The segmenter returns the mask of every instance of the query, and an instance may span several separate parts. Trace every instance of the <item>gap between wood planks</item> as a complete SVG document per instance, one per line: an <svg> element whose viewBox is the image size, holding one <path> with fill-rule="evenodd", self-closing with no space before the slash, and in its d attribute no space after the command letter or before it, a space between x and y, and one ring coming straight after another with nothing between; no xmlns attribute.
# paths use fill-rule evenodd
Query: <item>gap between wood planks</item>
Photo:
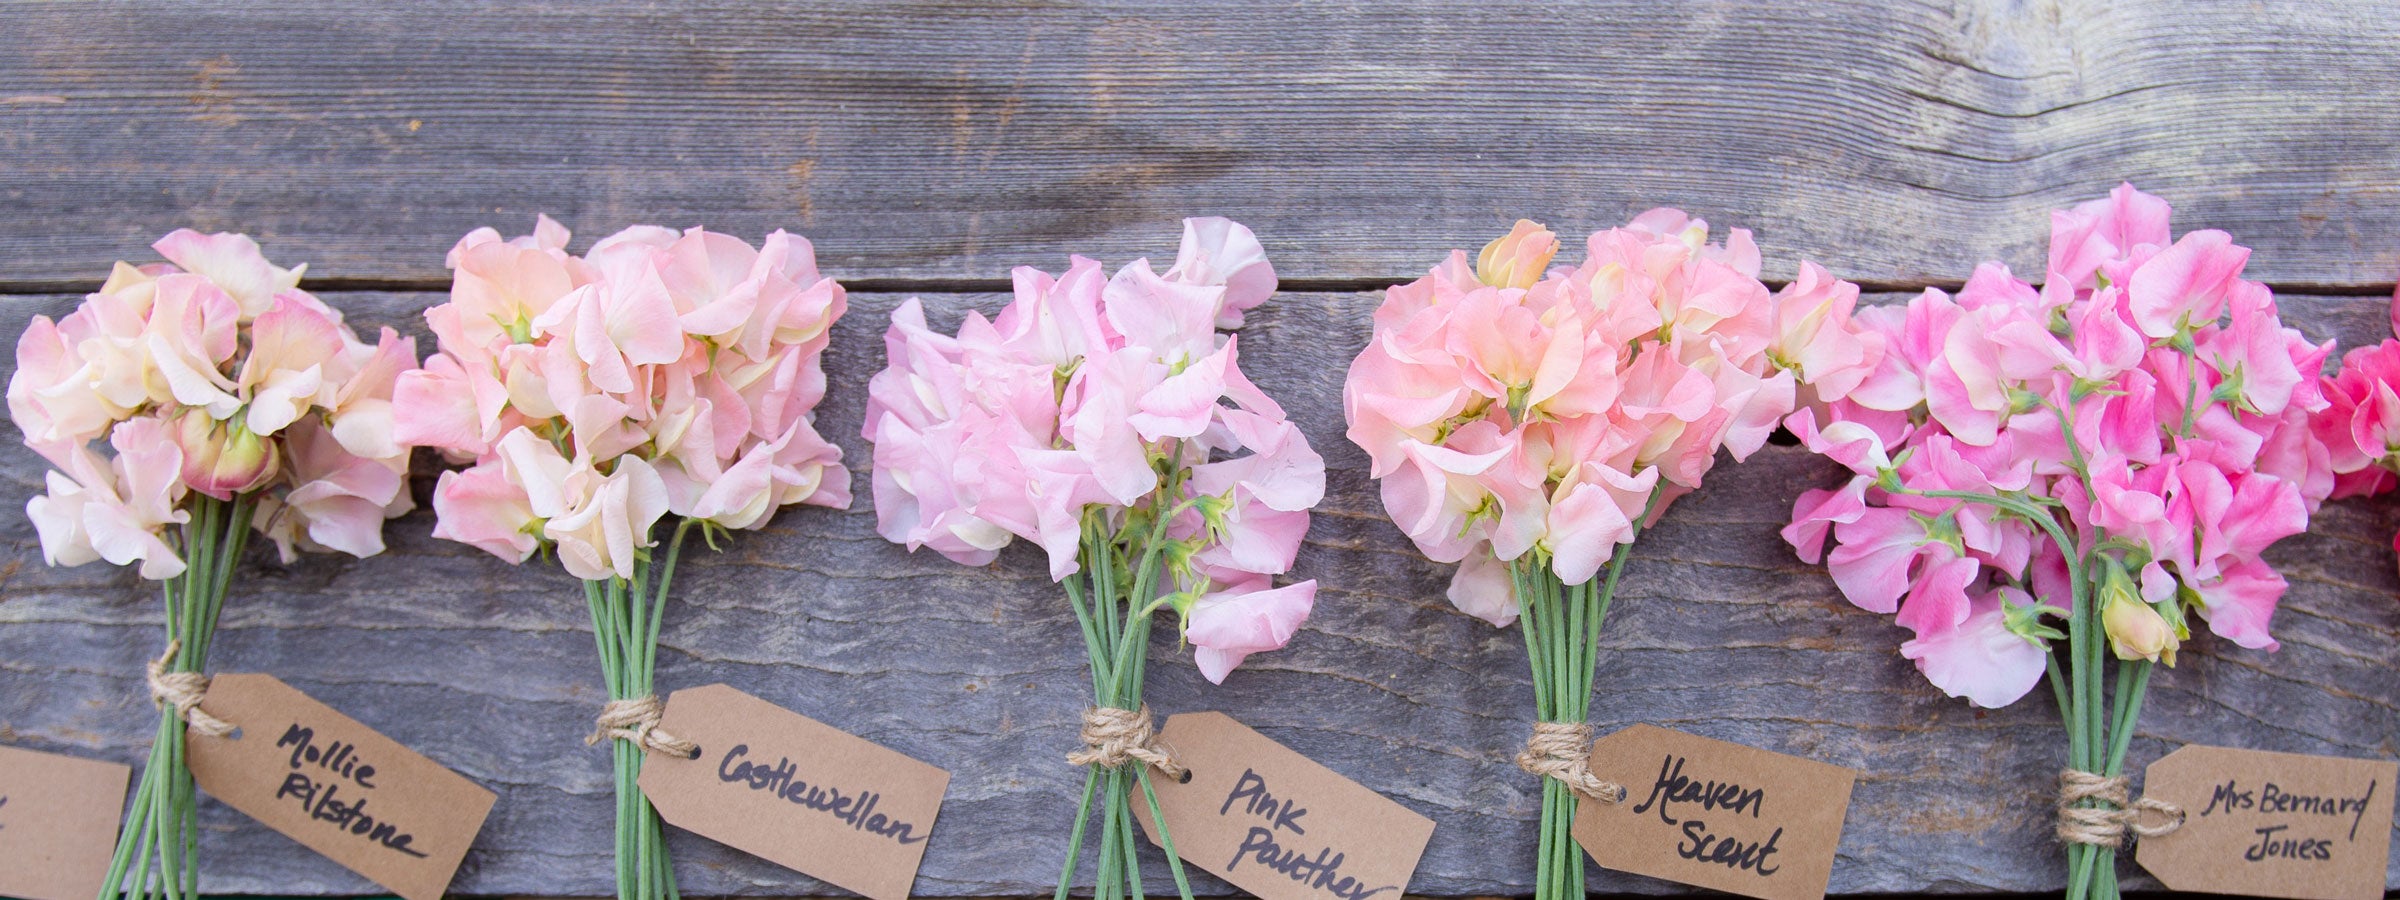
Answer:
<svg viewBox="0 0 2400 900"><path fill-rule="evenodd" d="M869 278L837 279L851 293L936 294L1009 293L1014 287L1006 278ZM449 278L327 278L303 278L300 288L316 293L366 292L421 292L446 293L450 287ZM1349 293L1378 291L1414 280L1410 278L1298 278L1281 280L1277 291L1291 293ZM2328 296L2390 296L2397 290L2394 282L2355 284L2308 282L2265 282L2277 294ZM99 289L101 281L0 281L0 295L82 295ZM1888 281L1854 280L1862 294L1915 293L1931 287L1956 294L1963 287L1963 280L1923 281ZM1769 290L1781 290L1789 283L1781 280L1763 280Z"/></svg>

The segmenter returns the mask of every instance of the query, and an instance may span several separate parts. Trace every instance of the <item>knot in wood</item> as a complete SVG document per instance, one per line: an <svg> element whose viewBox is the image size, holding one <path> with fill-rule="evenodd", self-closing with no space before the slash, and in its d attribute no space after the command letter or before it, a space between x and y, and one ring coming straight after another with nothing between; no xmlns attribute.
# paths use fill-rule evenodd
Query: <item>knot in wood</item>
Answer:
<svg viewBox="0 0 2400 900"><path fill-rule="evenodd" d="M1085 710L1080 735L1085 747L1066 756L1071 765L1116 768L1135 760L1148 765L1170 778L1181 780L1188 770L1155 744L1151 710L1145 704L1137 710L1108 707L1090 707Z"/></svg>
<svg viewBox="0 0 2400 900"><path fill-rule="evenodd" d="M2176 831L2185 823L2186 812L2172 803L2148 798L2130 800L2130 778L2123 776L2107 777L2070 768L2061 771L2056 834L2061 842L2087 844L2115 849L2123 847L2129 835L2153 839ZM2155 822L2144 822L2146 814L2155 815Z"/></svg>
<svg viewBox="0 0 2400 900"><path fill-rule="evenodd" d="M225 737L235 729L234 725L199 708L210 683L206 676L196 672L169 671L181 648L179 640L171 640L160 657L148 663L146 670L147 687L154 706L162 711L172 708L177 716L191 728L214 737Z"/></svg>
<svg viewBox="0 0 2400 900"><path fill-rule="evenodd" d="M595 731L584 740L588 747L612 738L630 742L646 751L663 753L685 759L697 758L698 745L677 737L659 727L663 712L663 704L654 694L641 697L611 700L597 718Z"/></svg>
<svg viewBox="0 0 2400 900"><path fill-rule="evenodd" d="M1627 793L1622 786L1599 778L1590 771L1588 761L1592 743L1591 729L1585 722L1534 722L1533 731L1524 748L1515 758L1516 765L1526 772L1559 781L1577 795L1600 803L1613 804L1623 801Z"/></svg>

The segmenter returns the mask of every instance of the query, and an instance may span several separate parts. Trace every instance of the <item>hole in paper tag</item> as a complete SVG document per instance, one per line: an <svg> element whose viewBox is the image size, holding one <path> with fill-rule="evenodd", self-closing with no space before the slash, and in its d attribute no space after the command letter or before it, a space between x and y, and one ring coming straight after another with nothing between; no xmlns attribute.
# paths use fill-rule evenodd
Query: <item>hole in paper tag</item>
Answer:
<svg viewBox="0 0 2400 900"><path fill-rule="evenodd" d="M88 900L102 889L126 803L131 768L124 765L0 746L0 894L37 900Z"/></svg>
<svg viewBox="0 0 2400 900"><path fill-rule="evenodd" d="M1152 781L1179 857L1266 900L1399 900L1433 832L1434 822L1216 711L1170 715L1156 742L1190 771L1184 782L1154 776ZM1137 787L1132 796L1135 815L1152 844L1159 844L1156 824Z"/></svg>
<svg viewBox="0 0 2400 900"><path fill-rule="evenodd" d="M1625 787L1626 800L1615 804L1580 801L1572 827L1573 836L1596 861L1608 868L1770 900L1822 898L1828 883L1856 775L1851 769L1643 724L1631 726L1596 741L1588 764L1594 775Z"/></svg>
<svg viewBox="0 0 2400 900"><path fill-rule="evenodd" d="M637 784L668 823L876 900L906 900L949 782L948 772L722 684L676 690L668 699L659 729L699 746L698 758L687 760L654 753L645 758Z"/></svg>
<svg viewBox="0 0 2400 900"><path fill-rule="evenodd" d="M409 900L439 900L497 798L494 793L266 674L225 674L212 678L202 709L240 727L223 739L187 730L187 761L199 788L250 817Z"/></svg>
<svg viewBox="0 0 2400 900"><path fill-rule="evenodd" d="M2400 763L2189 745L2169 753L2146 768L2141 796L2174 804L2184 811L2184 825L2169 834L2138 841L2135 860L2170 889L2313 900L2380 897L2384 894L2394 810L2393 793Z"/></svg>

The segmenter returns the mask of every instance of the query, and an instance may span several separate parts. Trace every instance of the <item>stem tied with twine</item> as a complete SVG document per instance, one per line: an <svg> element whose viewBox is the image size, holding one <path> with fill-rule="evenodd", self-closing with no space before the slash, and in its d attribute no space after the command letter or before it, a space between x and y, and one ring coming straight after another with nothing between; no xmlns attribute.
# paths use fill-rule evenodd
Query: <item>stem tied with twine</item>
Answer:
<svg viewBox="0 0 2400 900"><path fill-rule="evenodd" d="M1192 893L1154 791L1153 772L1182 781L1190 775L1153 737L1151 712L1141 698L1152 618L1167 602L1159 597L1167 527L1180 498L1184 471L1178 468L1120 527L1111 524L1104 510L1086 512L1081 537L1081 570L1062 581L1084 638L1093 684L1094 703L1084 712L1080 735L1084 746L1068 755L1067 762L1085 768L1085 779L1054 900L1067 900L1077 873L1095 799L1101 800L1098 857L1093 896L1098 900L1144 896L1132 804L1137 791L1155 823L1179 899L1190 900Z"/></svg>
<svg viewBox="0 0 2400 900"><path fill-rule="evenodd" d="M658 814L636 784L646 752L656 752L689 759L698 748L657 728L661 707L653 687L658 632L682 543L696 522L687 519L678 523L662 554L646 553L637 565L635 578L583 582L609 698L585 744L608 741L611 746L616 800L615 860L618 895L626 900L678 900L679 895Z"/></svg>
<svg viewBox="0 0 2400 900"><path fill-rule="evenodd" d="M229 501L194 493L188 507L189 519L179 529L177 550L187 564L184 573L161 582L168 639L163 653L145 667L145 687L160 716L151 749L98 897L102 900L121 898L184 900L198 895L198 855L197 794L187 762L186 728L217 737L230 734L235 726L199 708L208 685L205 664L236 564L245 549L256 504L253 495L237 494Z"/></svg>

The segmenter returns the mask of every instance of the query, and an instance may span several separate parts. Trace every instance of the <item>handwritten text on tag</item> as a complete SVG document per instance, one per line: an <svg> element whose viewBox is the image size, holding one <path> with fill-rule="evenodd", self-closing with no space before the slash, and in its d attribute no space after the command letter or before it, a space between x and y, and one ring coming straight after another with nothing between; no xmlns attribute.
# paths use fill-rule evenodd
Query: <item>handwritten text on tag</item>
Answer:
<svg viewBox="0 0 2400 900"><path fill-rule="evenodd" d="M2170 889L2320 900L2383 896L2393 820L2393 792L2400 763L2187 745L2152 763L2145 772L2143 797L2168 802L2184 810L2183 826L2168 834L2139 840L2135 859Z"/></svg>
<svg viewBox="0 0 2400 900"><path fill-rule="evenodd" d="M96 895L104 882L124 809L130 768L123 765L0 746L0 895L42 900L85 900Z"/></svg>
<svg viewBox="0 0 2400 900"><path fill-rule="evenodd" d="M198 787L228 805L409 900L441 898L497 797L490 791L266 674L227 674L213 678L201 709L235 725L238 731L224 738L188 731L187 758Z"/></svg>
<svg viewBox="0 0 2400 900"><path fill-rule="evenodd" d="M668 823L877 900L906 900L949 781L945 771L722 684L678 690L670 696L659 728L698 746L698 757L689 761L652 753L644 761L638 786Z"/></svg>
<svg viewBox="0 0 2400 900"><path fill-rule="evenodd" d="M1849 769L1647 725L1634 725L1596 741L1589 764L1595 775L1625 787L1626 799L1616 804L1581 802L1572 828L1576 840L1604 867L1770 900L1822 897L1828 882L1856 775Z"/></svg>
<svg viewBox="0 0 2400 900"><path fill-rule="evenodd" d="M1219 712L1171 715L1157 741L1192 772L1188 782L1152 777L1159 804L1179 856L1266 900L1399 900L1433 832L1434 822L1346 778ZM1152 842L1159 843L1156 825L1137 788L1134 813Z"/></svg>

